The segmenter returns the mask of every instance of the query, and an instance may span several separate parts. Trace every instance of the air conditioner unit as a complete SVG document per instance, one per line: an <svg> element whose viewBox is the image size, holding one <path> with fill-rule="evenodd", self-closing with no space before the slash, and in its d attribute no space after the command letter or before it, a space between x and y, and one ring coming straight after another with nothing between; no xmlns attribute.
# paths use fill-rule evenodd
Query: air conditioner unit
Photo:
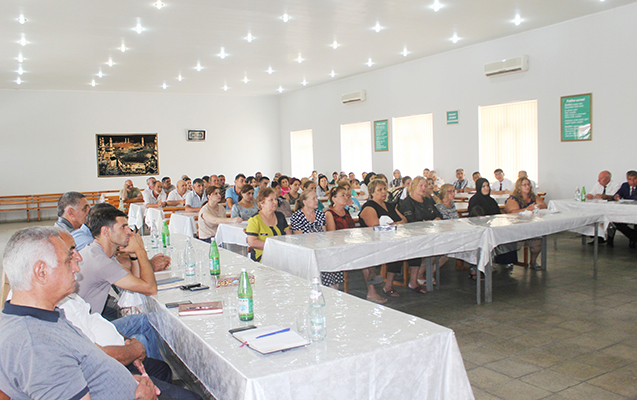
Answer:
<svg viewBox="0 0 637 400"><path fill-rule="evenodd" d="M515 72L528 71L528 55L522 56L485 64L484 69L485 75L489 77L492 76L508 73Z"/></svg>
<svg viewBox="0 0 637 400"><path fill-rule="evenodd" d="M365 89L360 91L344 94L342 96L342 103L345 104L364 101L366 100L366 93Z"/></svg>

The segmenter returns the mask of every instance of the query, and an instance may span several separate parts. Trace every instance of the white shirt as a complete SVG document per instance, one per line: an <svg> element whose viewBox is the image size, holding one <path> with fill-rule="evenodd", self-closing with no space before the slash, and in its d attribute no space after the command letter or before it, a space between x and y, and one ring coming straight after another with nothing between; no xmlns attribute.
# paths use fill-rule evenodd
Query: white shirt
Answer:
<svg viewBox="0 0 637 400"><path fill-rule="evenodd" d="M513 191L514 189L514 185L509 179L505 178L504 178L502 182L497 181L497 180L492 183L491 186L491 190L494 191L505 191L503 190ZM499 188L502 187L501 189Z"/></svg>
<svg viewBox="0 0 637 400"><path fill-rule="evenodd" d="M196 208L200 208L207 200L205 196L205 192L204 191L200 197L194 190L187 192L184 197L185 199L185 204L190 206L191 207Z"/></svg>
<svg viewBox="0 0 637 400"><path fill-rule="evenodd" d="M167 201L181 201L185 199L179 194L177 189L176 189L172 191L168 194ZM184 196L187 194L185 192Z"/></svg>
<svg viewBox="0 0 637 400"><path fill-rule="evenodd" d="M472 180L474 179L470 179L469 181L468 179L468 183L465 189L475 189L475 181Z"/></svg>
<svg viewBox="0 0 637 400"><path fill-rule="evenodd" d="M81 297L76 294L71 294L59 303L57 306L63 309L66 317L74 326L82 331L92 342L102 346L122 346L125 344L123 336L119 333L114 325L105 319L98 313L90 314L90 304L86 303Z"/></svg>
<svg viewBox="0 0 637 400"><path fill-rule="evenodd" d="M153 191L144 191L143 194L144 203L145 205L150 204L156 204L160 202L165 202L166 200L166 195L163 191L159 194L158 198L157 196L156 198Z"/></svg>
<svg viewBox="0 0 637 400"><path fill-rule="evenodd" d="M619 190L622 184L611 181L606 185L606 190L605 194L610 196L614 196ZM595 184L589 193L593 195L593 196L597 194L602 194L604 191L604 186L603 186L597 182Z"/></svg>

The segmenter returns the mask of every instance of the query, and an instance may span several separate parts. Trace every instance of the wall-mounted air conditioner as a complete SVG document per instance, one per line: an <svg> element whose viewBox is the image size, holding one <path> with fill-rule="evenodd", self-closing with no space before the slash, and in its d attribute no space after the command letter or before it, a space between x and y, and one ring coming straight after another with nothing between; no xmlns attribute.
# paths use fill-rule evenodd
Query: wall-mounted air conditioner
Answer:
<svg viewBox="0 0 637 400"><path fill-rule="evenodd" d="M360 91L344 94L342 96L342 103L345 104L358 102L365 101L366 99L366 93L365 89Z"/></svg>
<svg viewBox="0 0 637 400"><path fill-rule="evenodd" d="M528 55L522 56L485 64L484 69L485 75L489 77L503 74L507 73L527 71L528 69Z"/></svg>

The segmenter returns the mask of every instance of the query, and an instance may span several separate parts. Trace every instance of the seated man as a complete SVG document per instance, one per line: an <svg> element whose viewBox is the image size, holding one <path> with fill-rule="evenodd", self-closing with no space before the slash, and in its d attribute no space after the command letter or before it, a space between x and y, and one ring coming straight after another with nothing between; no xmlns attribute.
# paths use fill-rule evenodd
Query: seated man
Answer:
<svg viewBox="0 0 637 400"><path fill-rule="evenodd" d="M89 229L85 224L90 207L84 195L78 192L67 192L59 198L57 207L58 213L58 219L53 226L71 233L79 246L83 247L92 241Z"/></svg>
<svg viewBox="0 0 637 400"><path fill-rule="evenodd" d="M258 185L254 188L255 190L255 192L253 197L256 198L257 195L260 189L261 190L267 188L270 182L270 179L266 176L262 176L259 178Z"/></svg>
<svg viewBox="0 0 637 400"><path fill-rule="evenodd" d="M222 198L226 198L225 193L229 186L230 185L226 184L226 180L225 175L221 174L219 176L218 174L219 184L220 185L216 185L220 188L220 193L222 197Z"/></svg>
<svg viewBox="0 0 637 400"><path fill-rule="evenodd" d="M130 179L125 181L124 186L119 194L120 203L118 208L123 211L125 210L125 204L135 202L143 201L143 197L142 193L139 188L134 187L133 183Z"/></svg>
<svg viewBox="0 0 637 400"><path fill-rule="evenodd" d="M623 183L613 198L616 200L625 199L633 200L637 200L637 171L632 170L627 172L627 182ZM622 223L615 223L616 228L629 238L629 248L635 248L637 241L637 227L630 228L628 224Z"/></svg>
<svg viewBox="0 0 637 400"><path fill-rule="evenodd" d="M209 186L210 182L210 177L206 175L205 175L200 179L202 179L204 186L204 191Z"/></svg>
<svg viewBox="0 0 637 400"><path fill-rule="evenodd" d="M234 204L238 203L238 198L245 183L246 176L241 173L235 176L234 187L226 189L225 197L227 205L227 210L231 210Z"/></svg>
<svg viewBox="0 0 637 400"><path fill-rule="evenodd" d="M460 169L456 169L456 176L457 180L455 181L454 181L453 185L456 190L456 192L465 192L465 189L467 189L468 182L465 178L465 174L463 168L458 168Z"/></svg>
<svg viewBox="0 0 637 400"><path fill-rule="evenodd" d="M607 171L603 171L599 173L597 182L592 188L588 194L587 192L586 198L590 200L594 199L613 200L615 195L619 190L621 186L620 184L612 181L612 176L611 172Z"/></svg>
<svg viewBox="0 0 637 400"><path fill-rule="evenodd" d="M0 387L10 398L77 399L154 399L160 393L147 375L134 376L119 362L102 351L66 319L63 311L55 306L75 289L75 273L81 272L77 262L79 258L75 249L60 237L60 231L51 227L33 227L16 232L7 244L3 261L4 270L10 280L13 293L12 299L6 302L0 321L0 346L3 350L0 360ZM197 399L197 395L164 383L165 394L174 398ZM143 370L143 364L137 363L138 367Z"/></svg>
<svg viewBox="0 0 637 400"><path fill-rule="evenodd" d="M475 192L476 190L476 184L477 180L481 178L481 173L480 175L479 171L475 171L472 175L472 181L469 181L468 183L465 191L468 192Z"/></svg>
<svg viewBox="0 0 637 400"><path fill-rule="evenodd" d="M186 181L182 180L179 180L176 185L176 189L170 192L167 198L167 206L185 206L185 197L187 189Z"/></svg>
<svg viewBox="0 0 637 400"><path fill-rule="evenodd" d="M152 191L148 192L144 191L143 195L144 201L144 206L148 208L159 208L167 206L166 199L167 197L163 190L162 182L156 180Z"/></svg>
<svg viewBox="0 0 637 400"><path fill-rule="evenodd" d="M145 196L146 193L150 193L153 192L156 180L154 177L150 177L146 179L146 181L147 187L142 191L142 195Z"/></svg>
<svg viewBox="0 0 637 400"><path fill-rule="evenodd" d="M211 174L209 180L209 185L220 187L220 183L218 175L214 174Z"/></svg>
<svg viewBox="0 0 637 400"><path fill-rule="evenodd" d="M147 255L141 236L133 233L128 226L126 214L113 207L104 207L89 215L88 224L95 241L84 248L80 253L83 259L82 266L82 279L79 284L78 294L91 306L92 313L102 313L105 309L106 301L111 285L115 285L123 289L147 295L157 294L157 287L154 272ZM131 264L130 270L122 266L114 256L119 249L123 253L127 253Z"/></svg>
<svg viewBox="0 0 637 400"><path fill-rule="evenodd" d="M176 186L172 185L171 178L167 176L162 178L162 186L163 190L166 195L167 196L171 191L175 189L175 187Z"/></svg>
<svg viewBox="0 0 637 400"><path fill-rule="evenodd" d="M509 194L513 191L514 187L513 183L508 179L504 177L504 173L502 169L499 168L494 171L496 181L491 184L491 194Z"/></svg>
<svg viewBox="0 0 637 400"><path fill-rule="evenodd" d="M202 206L206 203L207 199L204 192L204 188L203 179L198 178L193 181L193 190L189 192L185 195L185 212L199 212Z"/></svg>

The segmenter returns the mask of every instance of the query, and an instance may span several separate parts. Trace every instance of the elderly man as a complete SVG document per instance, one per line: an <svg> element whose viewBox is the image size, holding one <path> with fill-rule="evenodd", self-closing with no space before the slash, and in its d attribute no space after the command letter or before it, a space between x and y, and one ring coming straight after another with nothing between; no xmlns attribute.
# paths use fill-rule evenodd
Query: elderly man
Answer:
<svg viewBox="0 0 637 400"><path fill-rule="evenodd" d="M240 174L236 175L234 182L234 187L227 189L225 196L228 210L231 210L233 205L239 202L238 197L241 190L245 183L246 178L244 174L240 173Z"/></svg>
<svg viewBox="0 0 637 400"><path fill-rule="evenodd" d="M185 212L199 212L202 206L206 203L207 199L205 195L204 188L204 183L202 179L198 178L193 181L193 190L189 192L185 195Z"/></svg>
<svg viewBox="0 0 637 400"><path fill-rule="evenodd" d="M612 181L612 176L611 172L605 170L599 173L597 182L592 188L588 194L587 192L586 198L590 200L594 199L613 200L614 195L619 191L621 185L618 183Z"/></svg>
<svg viewBox="0 0 637 400"><path fill-rule="evenodd" d="M168 206L185 206L185 197L187 190L187 186L185 180L178 180L175 190L171 191L167 198L166 202Z"/></svg>
<svg viewBox="0 0 637 400"><path fill-rule="evenodd" d="M219 176L215 174L211 175L210 174L210 179L209 184L213 186L220 187L220 183Z"/></svg>
<svg viewBox="0 0 637 400"><path fill-rule="evenodd" d="M457 192L464 192L467 188L468 182L465 178L465 174L463 169L462 168L458 168L457 170L456 168L456 176L457 180L453 182L453 185Z"/></svg>
<svg viewBox="0 0 637 400"><path fill-rule="evenodd" d="M146 181L147 187L142 191L142 195L145 196L147 192L148 193L152 193L154 189L156 180L154 177L150 177L146 179Z"/></svg>
<svg viewBox="0 0 637 400"><path fill-rule="evenodd" d="M632 170L627 172L627 182L623 183L620 188L616 193L614 197L615 200L627 199L628 200L637 200L637 171ZM629 238L629 248L635 248L637 241L637 227L630 228L628 224L620 223L615 223L616 228Z"/></svg>
<svg viewBox="0 0 637 400"><path fill-rule="evenodd" d="M92 237L88 228L85 224L87 216L90 210L90 206L84 195L78 192L67 192L58 199L58 219L54 225L56 227L64 230L72 234L78 246L83 247L92 241Z"/></svg>
<svg viewBox="0 0 637 400"><path fill-rule="evenodd" d="M510 194L514 189L514 184L508 179L504 177L504 173L502 169L499 168L494 171L496 181L491 184L491 194Z"/></svg>
<svg viewBox="0 0 637 400"><path fill-rule="evenodd" d="M162 178L162 187L165 194L168 195L171 191L175 189L175 186L172 184L171 179L171 178L167 176Z"/></svg>
<svg viewBox="0 0 637 400"><path fill-rule="evenodd" d="M166 207L167 203L166 202L167 197L163 190L162 182L156 181L151 192L144 191L143 195L145 207L150 208L157 208Z"/></svg>
<svg viewBox="0 0 637 400"><path fill-rule="evenodd" d="M143 196L141 192L138 188L134 186L132 181L130 179L125 181L124 186L119 194L120 203L118 208L123 211L125 210L125 204L133 202L138 202L143 201Z"/></svg>

